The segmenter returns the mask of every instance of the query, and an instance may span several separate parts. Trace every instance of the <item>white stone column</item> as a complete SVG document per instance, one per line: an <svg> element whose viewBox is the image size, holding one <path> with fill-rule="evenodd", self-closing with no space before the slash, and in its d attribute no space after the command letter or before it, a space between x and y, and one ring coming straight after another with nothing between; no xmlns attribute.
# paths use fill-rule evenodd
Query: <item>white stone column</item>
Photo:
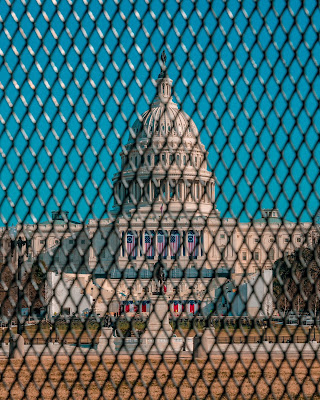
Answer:
<svg viewBox="0 0 320 400"><path fill-rule="evenodd" d="M141 256L145 256L145 229L143 229L141 230L142 238L142 243Z"/></svg>
<svg viewBox="0 0 320 400"><path fill-rule="evenodd" d="M137 256L140 257L142 256L143 252L142 246L140 245L143 245L143 237L142 235L142 239L141 241L142 230L138 230L137 232L138 238L138 252Z"/></svg>

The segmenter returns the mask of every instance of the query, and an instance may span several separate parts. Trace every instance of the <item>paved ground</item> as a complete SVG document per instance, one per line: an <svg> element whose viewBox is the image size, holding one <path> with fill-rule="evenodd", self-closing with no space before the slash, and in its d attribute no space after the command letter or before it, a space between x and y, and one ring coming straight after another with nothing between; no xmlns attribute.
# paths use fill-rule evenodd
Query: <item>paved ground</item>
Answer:
<svg viewBox="0 0 320 400"><path fill-rule="evenodd" d="M90 357L72 357L72 363L69 356L41 357L30 356L23 360L0 359L0 399L57 399L112 399L173 399L237 399L305 399L319 400L320 368L319 361L314 359L298 360L271 359L259 354L254 358L248 354L239 356L235 354L214 355L209 361L186 359L169 359L163 360L159 357L146 358L138 354L133 361L129 356L106 357L102 359L90 351Z"/></svg>
<svg viewBox="0 0 320 400"><path fill-rule="evenodd" d="M305 344L301 343L283 343L279 344L264 342L263 343L243 344L218 344L214 345L210 354L211 357L218 356L232 356L237 355L254 357L257 356L264 356L272 358L299 358L299 357L311 359L316 358L320 358L320 344L316 342L310 342ZM126 347L122 346L119 351L109 347L101 347L97 349L81 348L69 345L53 344L49 344L48 346L44 345L25 346L26 356L34 356L38 357L45 356L92 356L135 355L146 355L139 346L131 346L128 352ZM171 350L164 354L169 357L176 357L177 354L184 358L193 358L192 346L190 345L185 351L177 352ZM7 358L9 353L9 345L2 345L0 352L0 358ZM151 355L157 355L154 351Z"/></svg>

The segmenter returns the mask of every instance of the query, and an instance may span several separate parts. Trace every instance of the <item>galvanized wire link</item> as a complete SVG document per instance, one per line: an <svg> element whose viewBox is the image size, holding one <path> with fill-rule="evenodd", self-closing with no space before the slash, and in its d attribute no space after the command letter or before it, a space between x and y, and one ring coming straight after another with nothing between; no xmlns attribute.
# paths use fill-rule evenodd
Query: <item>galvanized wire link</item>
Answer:
<svg viewBox="0 0 320 400"><path fill-rule="evenodd" d="M1 390L2 398L234 398L319 398L319 213L320 49L319 45L320 13L318 2L183 2L56 2L42 1L32 2L3 0L0 4L0 80L1 258L0 262Z"/></svg>

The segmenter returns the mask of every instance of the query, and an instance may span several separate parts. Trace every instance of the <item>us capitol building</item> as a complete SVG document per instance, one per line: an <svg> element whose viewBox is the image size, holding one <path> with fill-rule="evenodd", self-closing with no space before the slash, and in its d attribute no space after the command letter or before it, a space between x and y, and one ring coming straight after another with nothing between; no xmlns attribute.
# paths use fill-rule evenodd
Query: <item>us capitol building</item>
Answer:
<svg viewBox="0 0 320 400"><path fill-rule="evenodd" d="M276 260L302 246L312 246L317 239L317 231L310 222L298 224L284 220L276 209L262 209L260 218L244 224L232 218L222 218L215 205L215 179L207 164L208 153L201 141L201 136L193 120L179 108L172 98L172 81L168 74L163 53L160 64L160 73L156 81L157 95L150 108L141 115L131 127L128 142L122 147L120 172L114 174L114 206L108 219L90 220L86 226L69 220L67 212L56 212L51 219L36 225L23 225L21 235L30 235L32 244L29 254L29 262L39 257L50 269L52 277L48 274L48 288L53 295L62 279L79 299L79 308L85 309L93 306L102 313L104 304L116 298L120 300L141 299L154 289L155 282L151 279L160 262L166 271L166 287L168 298L202 298L209 295L213 298L215 291L224 281L243 282L259 271L271 269ZM67 293L63 301L61 295L51 306L51 314L58 313L68 305ZM3 231L3 239L8 235Z"/></svg>

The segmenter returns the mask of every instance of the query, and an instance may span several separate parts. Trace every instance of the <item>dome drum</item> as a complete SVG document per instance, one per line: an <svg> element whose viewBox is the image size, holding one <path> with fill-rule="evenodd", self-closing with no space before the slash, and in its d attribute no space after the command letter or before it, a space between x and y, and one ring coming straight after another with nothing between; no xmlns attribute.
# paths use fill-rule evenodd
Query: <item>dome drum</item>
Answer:
<svg viewBox="0 0 320 400"><path fill-rule="evenodd" d="M115 206L121 207L127 211L133 210L134 208L138 208L140 212L147 212L151 211L145 207L155 206L160 210L162 205L162 210L175 211L179 211L183 209L186 211L196 211L198 207L201 211L206 213L211 211L213 206L215 194L214 179L198 179L172 178L168 179L165 175L161 177L149 179L137 178L130 181L126 181L126 185L117 181L115 188L115 196L116 202Z"/></svg>

